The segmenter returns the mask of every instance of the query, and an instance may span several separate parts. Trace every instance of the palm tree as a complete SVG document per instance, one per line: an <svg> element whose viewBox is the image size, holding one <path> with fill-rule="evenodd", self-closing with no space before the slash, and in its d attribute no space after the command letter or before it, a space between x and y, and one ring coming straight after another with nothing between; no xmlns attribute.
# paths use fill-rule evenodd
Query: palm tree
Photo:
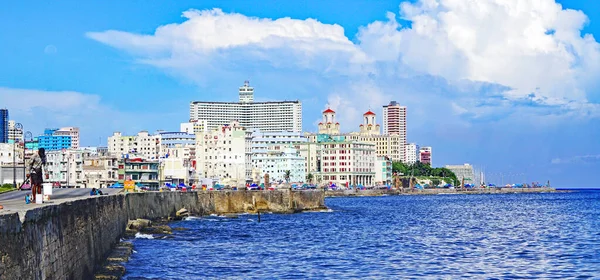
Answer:
<svg viewBox="0 0 600 280"><path fill-rule="evenodd" d="M306 177L306 178L308 182L308 183L312 183L312 181L314 177L312 173L309 173Z"/></svg>
<svg viewBox="0 0 600 280"><path fill-rule="evenodd" d="M285 175L285 178L286 182L289 183L291 172L290 170L286 170L285 173L284 177Z"/></svg>

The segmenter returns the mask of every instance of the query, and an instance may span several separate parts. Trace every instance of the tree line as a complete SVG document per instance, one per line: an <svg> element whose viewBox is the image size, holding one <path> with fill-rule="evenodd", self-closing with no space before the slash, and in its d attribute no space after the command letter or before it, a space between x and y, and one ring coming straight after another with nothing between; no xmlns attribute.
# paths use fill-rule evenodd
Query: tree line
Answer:
<svg viewBox="0 0 600 280"><path fill-rule="evenodd" d="M438 177L447 178L451 179L454 186L458 186L461 184L454 173L448 169L443 167L439 168L433 168L429 165L421 162L417 162L414 164L407 164L400 162L393 162L392 168L393 172L403 176L428 177Z"/></svg>

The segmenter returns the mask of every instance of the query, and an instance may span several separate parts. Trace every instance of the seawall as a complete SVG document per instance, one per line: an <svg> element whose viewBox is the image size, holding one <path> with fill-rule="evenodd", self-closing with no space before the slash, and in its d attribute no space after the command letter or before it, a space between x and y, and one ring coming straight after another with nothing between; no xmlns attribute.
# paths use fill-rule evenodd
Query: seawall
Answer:
<svg viewBox="0 0 600 280"><path fill-rule="evenodd" d="M325 208L323 191L283 191L229 191L207 192L158 192L136 193L84 198L58 204L49 204L21 213L8 213L0 216L0 279L93 279L95 271L123 235L128 221L139 218L150 219L173 217L178 209L185 208L192 214L199 215L267 211L277 213L288 213Z"/></svg>
<svg viewBox="0 0 600 280"><path fill-rule="evenodd" d="M360 196L371 196L394 195L425 195L448 194L499 194L522 193L541 193L562 192L552 188L487 188L483 189L468 189L464 190L458 189L425 189L421 190L417 189L381 189L359 190L345 190L325 191L325 197L337 197Z"/></svg>

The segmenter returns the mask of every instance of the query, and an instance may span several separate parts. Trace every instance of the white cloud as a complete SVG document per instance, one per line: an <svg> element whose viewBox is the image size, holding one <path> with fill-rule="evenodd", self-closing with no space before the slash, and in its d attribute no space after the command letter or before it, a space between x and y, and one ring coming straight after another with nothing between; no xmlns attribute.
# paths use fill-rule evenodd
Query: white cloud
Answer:
<svg viewBox="0 0 600 280"><path fill-rule="evenodd" d="M345 36L343 28L338 25L325 24L313 19L302 20L287 18L272 19L248 17L237 13L224 13L221 9L203 10L189 10L183 13L185 21L179 24L170 24L158 27L153 35L144 35L112 30L86 33L88 37L114 47L128 51L140 57L140 61L165 68L186 68L208 64L220 59L265 60L276 66L289 65L296 67L319 68L323 71L331 70L333 65L361 65L369 60L364 53ZM243 48L242 53L237 51Z"/></svg>
<svg viewBox="0 0 600 280"><path fill-rule="evenodd" d="M190 10L183 13L184 22L159 26L153 34L138 34L113 30L86 33L90 38L133 54L139 62L150 64L199 83L209 80L206 75L223 76L236 71L254 71L267 65L291 76L299 69L314 71L315 75L331 75L334 90L324 92L330 104L346 108L338 116L353 125L367 107L379 108L391 98L403 103L413 103L412 112L428 112L422 116L438 117L433 113L443 108L426 108L405 93L414 91L399 87L410 79L421 84L440 79L443 90L432 87L422 89L422 95L427 96L423 103L441 106L442 102L433 100L437 96L423 91L436 91L451 113L474 120L484 120L519 114L532 115L549 120L561 117L599 117L600 105L590 102L592 92L597 92L599 83L596 78L600 70L600 46L591 35L581 35L581 31L588 18L580 11L565 9L553 0L526 1L518 0L483 0L466 2L462 0L420 0L415 3L404 2L400 6L400 16L410 22L410 26L401 26L392 12L387 13L388 20L373 22L359 31L356 44L346 37L340 25L325 24L313 19L302 20L287 18L272 19L251 17L236 13L225 13L219 9L205 10ZM481 84L498 86L493 91L496 96L489 96Z"/></svg>
<svg viewBox="0 0 600 280"><path fill-rule="evenodd" d="M132 133L148 128L144 125L151 125L164 117L164 112L159 115L152 113L123 112L102 103L101 96L71 91L51 91L8 88L0 87L0 98L2 105L9 109L9 119L22 123L26 131L30 131L35 136L41 134L45 128L55 128L65 126L75 126L81 128L82 144L99 144L98 136L104 144L107 137L115 130Z"/></svg>
<svg viewBox="0 0 600 280"><path fill-rule="evenodd" d="M401 27L392 13L387 22L375 22L362 29L358 35L361 47L373 58L386 61L395 60L407 65L419 72L443 77L451 81L465 79L500 84L514 89L506 92L508 98L524 97L533 92L554 100L587 102L586 91L597 85L597 81L588 73L598 73L600 69L600 46L591 35L579 35L588 18L580 11L564 9L553 0L528 1L512 0L484 0L474 1L452 0L421 0L413 4L406 2L401 4L400 16L411 22L411 27Z"/></svg>
<svg viewBox="0 0 600 280"><path fill-rule="evenodd" d="M595 163L600 162L600 155L584 155L580 156L575 156L567 158L555 158L551 160L552 165L553 164L576 164Z"/></svg>

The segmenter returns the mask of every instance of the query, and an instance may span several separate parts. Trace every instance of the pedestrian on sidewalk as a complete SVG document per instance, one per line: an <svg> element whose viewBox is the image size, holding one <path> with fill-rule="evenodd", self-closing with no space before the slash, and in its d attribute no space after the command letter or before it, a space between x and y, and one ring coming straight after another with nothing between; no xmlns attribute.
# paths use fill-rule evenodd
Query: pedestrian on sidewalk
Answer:
<svg viewBox="0 0 600 280"><path fill-rule="evenodd" d="M31 179L33 201L36 202L36 195L41 193L43 181L43 175L46 163L46 157L44 148L39 148L37 152L33 155L28 164L29 171L27 177Z"/></svg>

